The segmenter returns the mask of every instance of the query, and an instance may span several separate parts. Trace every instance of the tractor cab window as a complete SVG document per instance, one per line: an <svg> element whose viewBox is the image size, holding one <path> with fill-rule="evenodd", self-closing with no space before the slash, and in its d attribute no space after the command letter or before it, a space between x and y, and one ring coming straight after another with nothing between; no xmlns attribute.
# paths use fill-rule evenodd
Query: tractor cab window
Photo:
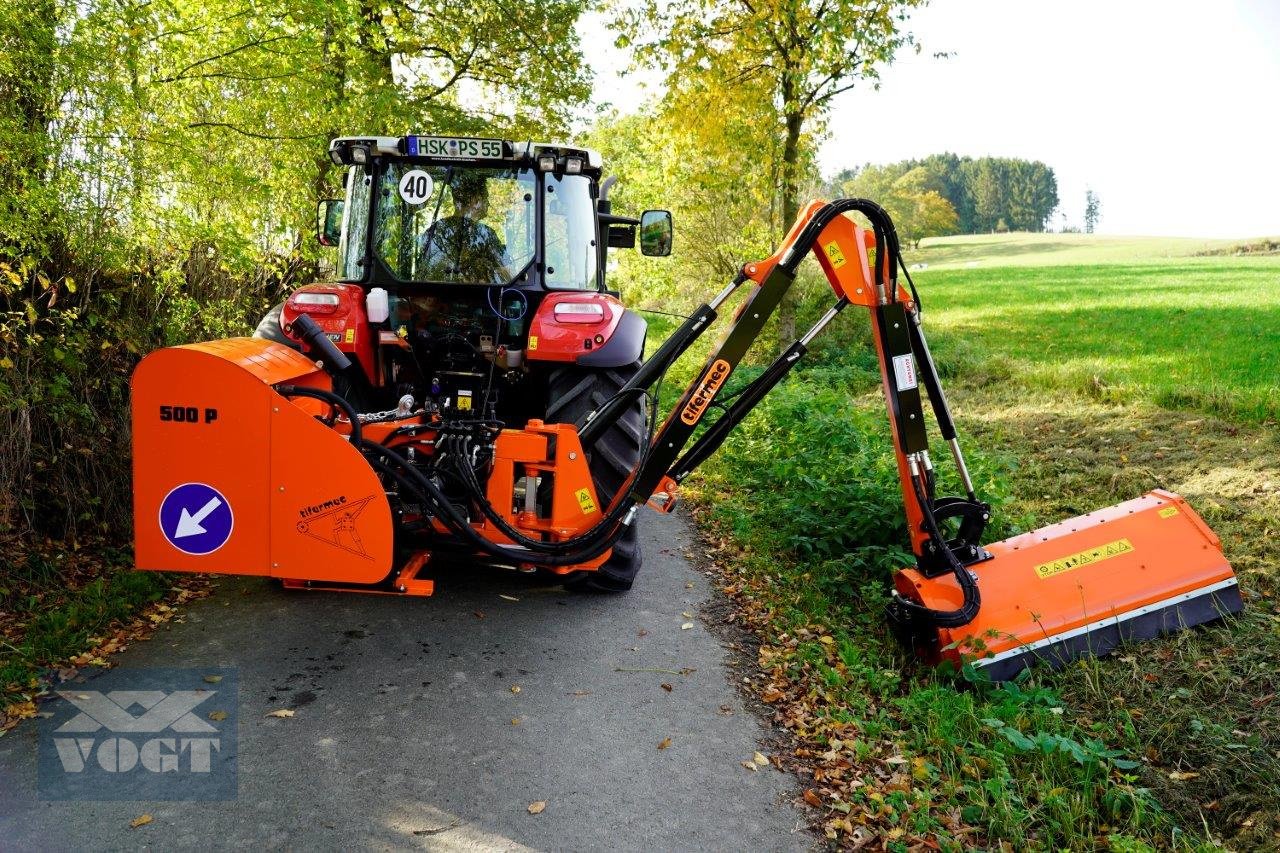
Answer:
<svg viewBox="0 0 1280 853"><path fill-rule="evenodd" d="M372 177L362 168L354 167L348 170L348 202L344 205L343 222L339 244L337 278L342 281L361 281L366 273L366 238L372 183Z"/></svg>
<svg viewBox="0 0 1280 853"><path fill-rule="evenodd" d="M394 276L405 282L437 282L488 285L508 283L533 260L535 243L535 178L531 170L491 169L437 166L392 160L380 174L376 190L377 203L372 248Z"/></svg>
<svg viewBox="0 0 1280 853"><path fill-rule="evenodd" d="M597 233L594 205L590 195L590 179L582 175L548 175L545 184L545 283L548 288L584 290L595 288L598 274Z"/></svg>

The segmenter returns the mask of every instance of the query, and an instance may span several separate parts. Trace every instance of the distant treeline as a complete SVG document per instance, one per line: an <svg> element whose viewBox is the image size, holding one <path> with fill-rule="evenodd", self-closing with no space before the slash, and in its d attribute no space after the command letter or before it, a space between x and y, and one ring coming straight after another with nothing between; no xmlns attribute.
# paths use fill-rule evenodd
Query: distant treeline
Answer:
<svg viewBox="0 0 1280 853"><path fill-rule="evenodd" d="M973 158L944 153L917 160L907 160L888 165L869 165L842 171L833 178L834 189L842 189L851 184L859 188L882 187L886 193L906 175L911 174L910 182L928 191L936 192L955 209L957 233L980 233L996 231L1043 231L1059 201L1056 178L1052 169L1042 162L1008 158Z"/></svg>

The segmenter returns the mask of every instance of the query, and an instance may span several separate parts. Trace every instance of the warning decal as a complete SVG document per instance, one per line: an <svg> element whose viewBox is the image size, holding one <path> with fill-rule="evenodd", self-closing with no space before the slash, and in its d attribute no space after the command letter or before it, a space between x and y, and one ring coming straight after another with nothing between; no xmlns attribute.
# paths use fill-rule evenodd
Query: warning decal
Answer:
<svg viewBox="0 0 1280 853"><path fill-rule="evenodd" d="M576 491L575 495L583 513L588 515L597 511L596 505L592 497L590 490L585 487Z"/></svg>
<svg viewBox="0 0 1280 853"><path fill-rule="evenodd" d="M345 497L333 501L340 504L336 509L308 516L297 524L298 531L355 555L368 559L373 559L365 548L358 531L356 522L374 496L370 496L348 504Z"/></svg>
<svg viewBox="0 0 1280 853"><path fill-rule="evenodd" d="M1131 552L1135 550L1129 539L1125 538L1055 560L1035 566L1034 570L1041 579L1046 579L1072 570Z"/></svg>
<svg viewBox="0 0 1280 853"><path fill-rule="evenodd" d="M846 263L846 259L841 250L836 242L831 242L823 247L826 255L832 267L837 269L841 267Z"/></svg>
<svg viewBox="0 0 1280 853"><path fill-rule="evenodd" d="M916 388L918 384L915 366L912 355L906 354L893 357L893 364L897 389L899 391L904 391Z"/></svg>
<svg viewBox="0 0 1280 853"><path fill-rule="evenodd" d="M1169 518L1178 515L1178 509L1175 507L1167 507L1158 511L1159 518Z"/></svg>

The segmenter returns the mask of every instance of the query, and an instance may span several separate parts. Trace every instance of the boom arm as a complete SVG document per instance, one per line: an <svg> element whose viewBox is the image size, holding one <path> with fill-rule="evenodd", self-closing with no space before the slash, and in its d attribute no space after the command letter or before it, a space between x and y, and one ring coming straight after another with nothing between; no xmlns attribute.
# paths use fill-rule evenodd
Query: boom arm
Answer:
<svg viewBox="0 0 1280 853"><path fill-rule="evenodd" d="M896 273L901 260L896 232L889 216L879 205L864 199L843 199L828 203L815 200L806 207L774 256L748 265L710 304L703 304L643 366L636 376L586 424L580 434L585 448L623 411L632 396L646 391L715 319L717 308L748 281L752 289L697 376L657 432L627 491L629 501L671 510L679 484L723 443L728 434L805 355L811 341L845 308L855 303L870 310L913 550L922 572L928 576L954 572L966 598L956 611L927 611L927 619L939 625L962 625L971 620L978 607L978 592L965 566L991 557L979 544L991 508L976 499L937 371L920 326L919 305L898 283ZM764 372L740 391L719 417L681 455L713 402L795 280L797 266L811 249L816 254L837 300L811 328L789 346ZM935 498L920 384L925 386L941 435L948 443L966 491L966 498ZM872 222L870 233L843 214L856 210ZM956 535L947 539L939 525L946 519L958 519ZM898 607L918 607L900 599ZM873 273L869 250L875 249Z"/></svg>

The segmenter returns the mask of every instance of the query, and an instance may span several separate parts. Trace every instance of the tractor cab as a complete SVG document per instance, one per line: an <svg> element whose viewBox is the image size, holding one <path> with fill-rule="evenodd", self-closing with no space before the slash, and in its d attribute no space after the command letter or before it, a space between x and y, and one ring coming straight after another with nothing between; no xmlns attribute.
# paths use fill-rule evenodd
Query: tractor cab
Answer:
<svg viewBox="0 0 1280 853"><path fill-rule="evenodd" d="M635 228L642 226L642 253L666 256L671 248L671 219L665 211L647 211L640 220L612 216L606 193L601 192L602 157L593 150L560 144L410 135L405 137L342 137L331 142L329 155L336 164L348 166L346 199L321 201L318 219L319 241L338 248L337 280L400 292L419 292L428 287L456 285L554 291L603 291L606 248L635 246Z"/></svg>
<svg viewBox="0 0 1280 853"><path fill-rule="evenodd" d="M591 370L630 368L642 355L647 324L605 287L606 251L637 245L645 255L670 255L673 229L668 211L646 211L638 220L612 214L600 153L573 145L487 139L411 135L402 137L341 137L330 142L329 157L346 168L346 198L320 201L317 220L319 242L335 249L333 281L300 287L262 321L257 334L299 349L305 345L299 330L312 324L352 361L353 371L342 387L363 411L393 409L408 397L451 418L490 417L517 424L545 415L556 371L572 365Z"/></svg>

